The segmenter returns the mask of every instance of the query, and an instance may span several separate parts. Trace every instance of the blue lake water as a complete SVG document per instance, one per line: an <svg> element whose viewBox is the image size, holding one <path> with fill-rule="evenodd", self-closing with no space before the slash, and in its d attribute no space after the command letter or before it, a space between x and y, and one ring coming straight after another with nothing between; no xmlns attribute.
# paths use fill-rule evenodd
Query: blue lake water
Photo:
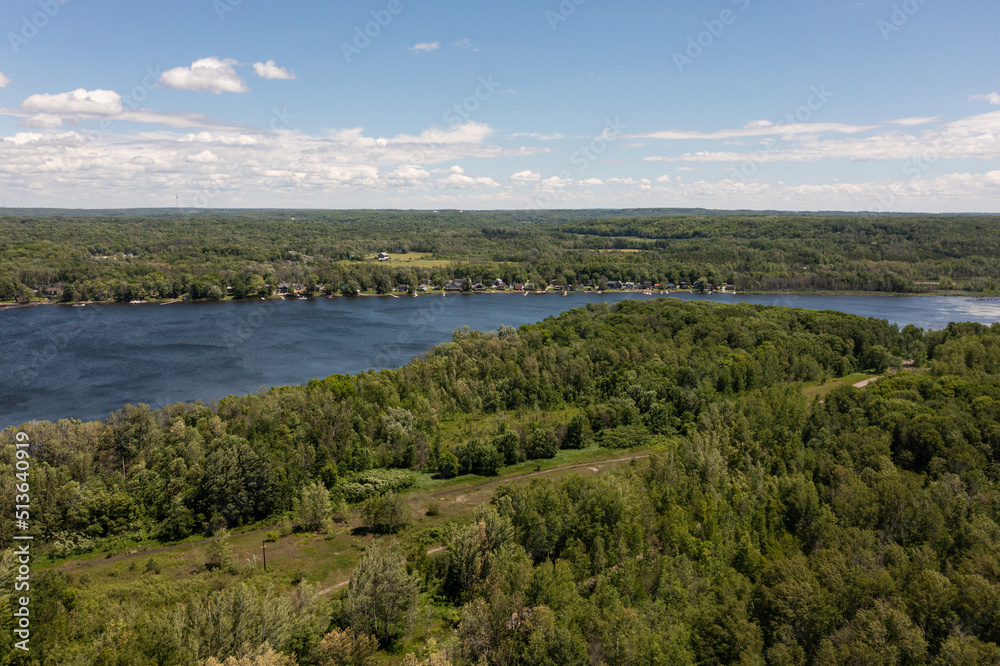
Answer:
<svg viewBox="0 0 1000 666"><path fill-rule="evenodd" d="M127 403L146 403L158 408L179 401L213 400L270 386L302 383L317 377L399 366L450 338L455 329L466 325L483 331L532 323L589 302L660 298L638 294L575 294L569 295L457 294L398 298L379 297L154 305L50 306L0 311L0 428L36 419L100 419ZM671 294L670 298L754 303L820 310L827 309L880 318L902 326L913 324L926 329L939 329L954 321L975 321L989 324L1000 321L1000 300L939 297L900 297L886 296Z"/></svg>

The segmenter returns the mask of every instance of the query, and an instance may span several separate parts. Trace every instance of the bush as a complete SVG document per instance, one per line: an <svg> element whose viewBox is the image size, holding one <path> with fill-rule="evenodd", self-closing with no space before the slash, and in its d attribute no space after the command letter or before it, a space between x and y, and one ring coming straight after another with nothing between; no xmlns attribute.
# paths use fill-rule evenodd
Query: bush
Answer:
<svg viewBox="0 0 1000 666"><path fill-rule="evenodd" d="M600 447L611 449L623 449L647 445L650 438L650 434L645 428L638 426L620 426L610 429L602 430L595 439Z"/></svg>
<svg viewBox="0 0 1000 666"><path fill-rule="evenodd" d="M376 469L357 474L351 482L344 484L341 488L344 496L347 501L354 503L363 501L370 497L384 494L390 491L396 492L407 489L415 485L416 480L413 474L404 470Z"/></svg>
<svg viewBox="0 0 1000 666"><path fill-rule="evenodd" d="M460 465L459 460L455 454L450 450L446 450L441 454L436 470L442 478L449 479L457 476L460 472Z"/></svg>

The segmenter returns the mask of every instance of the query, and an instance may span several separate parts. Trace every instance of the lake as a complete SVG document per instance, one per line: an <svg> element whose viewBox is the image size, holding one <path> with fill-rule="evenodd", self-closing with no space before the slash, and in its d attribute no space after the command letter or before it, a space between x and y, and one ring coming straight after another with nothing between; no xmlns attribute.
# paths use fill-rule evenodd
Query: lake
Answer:
<svg viewBox="0 0 1000 666"><path fill-rule="evenodd" d="M68 307L52 306L12 309L0 312L0 428L36 419L76 418L86 420L103 418L126 403L144 402L156 408L177 402L199 400L208 402L233 394L244 394L269 386L303 383L313 378L399 366L450 338L455 329L466 325L481 331L533 323L589 302L660 298L657 294L573 294L569 295L463 294L395 298L378 297L296 300ZM671 298L767 304L819 310L826 309L885 319L892 323L938 330L953 321L1000 322L1000 300L939 297L898 297L888 296L669 294Z"/></svg>

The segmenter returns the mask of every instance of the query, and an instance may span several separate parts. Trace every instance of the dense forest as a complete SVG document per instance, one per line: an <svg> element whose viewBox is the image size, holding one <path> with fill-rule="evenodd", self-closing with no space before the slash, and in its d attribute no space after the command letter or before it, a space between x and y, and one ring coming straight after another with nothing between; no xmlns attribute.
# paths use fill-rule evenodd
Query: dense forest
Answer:
<svg viewBox="0 0 1000 666"><path fill-rule="evenodd" d="M686 211L499 211L495 212L333 211L230 211L226 212L146 211L68 216L31 214L0 217L0 301L28 301L45 297L64 302L268 297L283 282L302 285L305 292L331 294L386 293L403 284L412 289L423 282L440 287L450 279L468 278L473 283L502 279L506 282L605 288L609 281L715 285L731 284L740 291L846 291L922 293L949 291L996 292L1000 270L1000 218L993 216L949 216L746 213ZM388 263L373 260L380 251L395 255Z"/></svg>
<svg viewBox="0 0 1000 666"><path fill-rule="evenodd" d="M224 539L213 541L202 570L168 582L153 557L129 574L128 587L101 597L91 577L52 571L35 577L37 634L29 658L12 650L12 599L2 606L0 648L11 663L66 664L664 664L976 664L1000 662L1000 328L958 323L935 333L837 313L665 300L588 306L533 325L491 333L457 330L452 341L397 370L338 376L203 405L127 406L102 422L31 423L3 433L2 511L13 514L15 431L30 436L37 545L52 560L111 551L153 539L165 542L285 521L289 530L330 535L347 525L368 535L349 585L327 596L305 577L279 579L233 564ZM643 452L632 462L604 473L500 484L472 514L419 533L404 498L419 477L495 476L512 466L588 448ZM859 390L837 380L857 372L881 374L879 381ZM1 561L4 591L11 588L16 563L8 551ZM9 541L11 525L0 520L0 537Z"/></svg>

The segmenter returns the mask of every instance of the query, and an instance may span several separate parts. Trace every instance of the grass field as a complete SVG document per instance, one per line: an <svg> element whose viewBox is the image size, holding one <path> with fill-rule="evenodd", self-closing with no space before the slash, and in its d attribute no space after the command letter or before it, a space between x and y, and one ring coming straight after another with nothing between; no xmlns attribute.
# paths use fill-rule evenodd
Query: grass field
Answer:
<svg viewBox="0 0 1000 666"><path fill-rule="evenodd" d="M803 389L803 393L812 400L821 399L837 388L844 386L852 386L857 383L878 377L879 375L864 373L855 373L850 375L832 380L824 383L806 384Z"/></svg>
<svg viewBox="0 0 1000 666"><path fill-rule="evenodd" d="M230 535L227 540L233 551L233 568L229 571L207 571L204 566L208 546L205 542L181 544L167 551L127 553L111 561L110 554L94 554L37 565L39 572L74 565L62 573L81 607L122 615L135 607L150 612L246 581L254 586L275 586L284 590L304 580L324 591L346 581L373 537L364 530L356 510L345 523L338 525L328 533L291 533L266 544L267 572L263 568L262 548L268 530ZM537 478L556 479L579 474L600 474L647 456L650 451L642 449L615 451L595 448L559 451L555 459L522 463L504 468L500 477L463 476L448 480L432 478L429 474L420 475L417 486L403 495L411 512L411 525L395 536L377 537L381 540L398 543L404 552L432 549L440 545L440 534L447 524L470 517L477 506L490 500L499 482L529 483ZM458 610L423 601L412 641L415 647L431 638L444 641L453 635ZM150 549L163 545L150 543Z"/></svg>

